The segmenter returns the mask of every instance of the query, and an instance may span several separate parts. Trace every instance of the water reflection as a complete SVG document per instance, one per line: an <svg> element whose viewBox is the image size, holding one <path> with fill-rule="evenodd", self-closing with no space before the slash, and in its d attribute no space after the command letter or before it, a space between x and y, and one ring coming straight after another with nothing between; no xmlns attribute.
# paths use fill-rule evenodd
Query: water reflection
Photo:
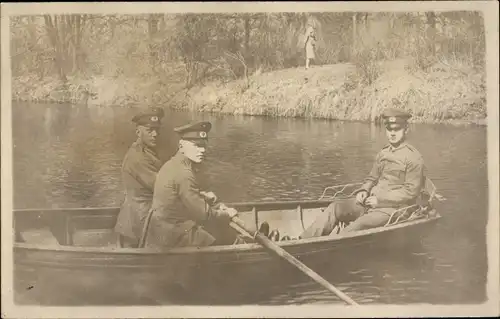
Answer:
<svg viewBox="0 0 500 319"><path fill-rule="evenodd" d="M56 105L56 107L46 107L45 120L45 129L49 132L48 136L58 139L64 136L68 133L70 127L70 123L72 114L72 108L67 107L67 105ZM34 110L34 115L38 114Z"/></svg>
<svg viewBox="0 0 500 319"><path fill-rule="evenodd" d="M356 300L367 302L407 303L411 302L470 303L484 301L486 276L486 238L487 206L486 129L481 127L458 127L423 125L411 125L410 141L424 156L428 174L448 201L436 204L444 218L417 250L390 254L374 254L346 262L339 261L334 270L325 268L321 273L344 289ZM333 121L236 117L178 112L167 112L160 136L160 156L164 161L174 154L178 139L172 128L194 120L210 120L213 124L209 142L209 156L203 170L206 184L226 202L268 199L317 199L325 187L361 180L369 171L376 154L385 143L383 127L359 123L342 123ZM43 105L13 104L14 168L14 204L16 208L51 207L90 207L119 205L123 197L120 173L121 161L130 144L135 140L134 126L131 119L136 109L118 108L75 107L63 105ZM315 283L306 282L285 291L280 286L270 287L271 293L265 296L251 292L238 301L277 304L290 303L316 303L339 302L331 294L319 289Z"/></svg>

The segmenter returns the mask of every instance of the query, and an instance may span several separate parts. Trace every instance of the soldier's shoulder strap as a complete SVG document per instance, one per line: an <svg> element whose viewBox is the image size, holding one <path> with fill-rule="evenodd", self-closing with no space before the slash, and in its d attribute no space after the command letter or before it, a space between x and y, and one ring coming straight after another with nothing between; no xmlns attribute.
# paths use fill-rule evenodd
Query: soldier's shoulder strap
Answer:
<svg viewBox="0 0 500 319"><path fill-rule="evenodd" d="M408 144L406 144L406 148L408 151L408 156L414 161L423 163L423 157L419 151L412 145Z"/></svg>
<svg viewBox="0 0 500 319"><path fill-rule="evenodd" d="M392 144L388 143L382 147L381 151L384 150L388 149L391 145Z"/></svg>
<svg viewBox="0 0 500 319"><path fill-rule="evenodd" d="M406 145L405 145L408 150L412 153L413 153L418 156L422 156L421 155L417 148L412 145L407 143Z"/></svg>

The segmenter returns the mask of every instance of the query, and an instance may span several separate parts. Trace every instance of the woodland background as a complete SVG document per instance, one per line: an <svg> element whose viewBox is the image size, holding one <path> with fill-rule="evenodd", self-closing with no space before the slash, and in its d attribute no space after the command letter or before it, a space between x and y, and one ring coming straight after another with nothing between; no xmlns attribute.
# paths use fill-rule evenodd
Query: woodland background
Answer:
<svg viewBox="0 0 500 319"><path fill-rule="evenodd" d="M458 12L386 13L321 12L317 13L237 13L233 14L65 15L18 16L11 18L11 56L14 100L128 106L159 106L180 109L237 114L326 118L346 120L376 120L384 107L393 106L412 111L415 121L484 123L486 112L484 20L479 12ZM305 70L304 34L308 25L314 26L317 36L316 59L309 70Z"/></svg>

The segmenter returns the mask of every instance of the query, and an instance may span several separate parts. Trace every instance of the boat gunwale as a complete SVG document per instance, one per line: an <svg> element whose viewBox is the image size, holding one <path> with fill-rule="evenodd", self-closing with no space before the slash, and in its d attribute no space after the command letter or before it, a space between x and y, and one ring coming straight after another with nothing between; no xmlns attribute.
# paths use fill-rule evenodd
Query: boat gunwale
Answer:
<svg viewBox="0 0 500 319"><path fill-rule="evenodd" d="M178 255L201 254L231 252L235 253L242 252L252 252L263 250L262 246L257 243L249 243L234 245L223 245L203 247L186 247L166 249L158 248L131 248L109 247L68 246L62 245L57 247L46 245L40 245L14 242L13 249L46 251L49 252L77 252L101 254L130 255L130 254L141 255ZM340 234L333 236L325 236L287 241L276 242L276 244L282 247L294 247L327 242L336 242L358 237L363 237L395 230L402 228L428 223L439 220L442 216L438 213L436 216L423 219L418 219L384 227L379 227L350 233ZM278 201L246 202L227 204L236 207L274 206L285 205L303 205L303 204L316 205L330 204L332 200L305 200L303 201ZM13 212L23 212L36 213L52 211L92 211L115 210L120 209L117 207L105 207L101 208L73 208L39 209L17 209Z"/></svg>
<svg viewBox="0 0 500 319"><path fill-rule="evenodd" d="M312 199L308 200L296 200L268 201L246 202L241 202L227 203L226 205L229 207L244 207L273 206L282 206L305 205L317 205L319 206L324 205L326 206L331 203L331 200L325 199L319 200ZM82 211L82 212L105 211L113 211L121 209L119 206L109 206L107 207L75 207L39 208L32 208L14 209L13 212L16 213L30 213L34 214L42 212L51 212L55 213L60 212L76 213ZM241 213L245 213L248 211L244 211Z"/></svg>

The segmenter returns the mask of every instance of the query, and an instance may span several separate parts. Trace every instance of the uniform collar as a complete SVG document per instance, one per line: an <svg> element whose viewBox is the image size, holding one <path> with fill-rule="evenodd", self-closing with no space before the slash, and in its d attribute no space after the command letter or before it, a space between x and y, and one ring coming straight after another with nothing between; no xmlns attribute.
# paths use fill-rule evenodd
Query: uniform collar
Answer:
<svg viewBox="0 0 500 319"><path fill-rule="evenodd" d="M192 168L193 162L183 154L179 151L178 151L176 155L175 155L180 162L180 163L189 168Z"/></svg>
<svg viewBox="0 0 500 319"><path fill-rule="evenodd" d="M386 145L386 147L389 151L394 152L396 151L404 148L407 147L407 142L406 141L402 142L398 147L393 147L390 143Z"/></svg>
<svg viewBox="0 0 500 319"><path fill-rule="evenodd" d="M137 139L134 143L141 151L150 153L154 155L158 154L157 153L155 149L152 149L146 145L139 139Z"/></svg>

